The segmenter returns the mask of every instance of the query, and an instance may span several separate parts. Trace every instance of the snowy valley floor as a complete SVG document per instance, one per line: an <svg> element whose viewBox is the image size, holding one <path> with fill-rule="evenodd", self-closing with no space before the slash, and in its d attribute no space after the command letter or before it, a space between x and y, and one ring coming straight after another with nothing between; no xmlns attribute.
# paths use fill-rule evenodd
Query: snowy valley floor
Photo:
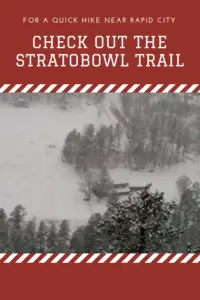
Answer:
<svg viewBox="0 0 200 300"><path fill-rule="evenodd" d="M79 107L64 111L46 106L41 104L27 109L10 107L3 105L0 106L0 206L10 213L17 204L22 204L27 210L30 217L61 219L65 218L75 222L87 220L92 212L103 212L105 209L105 203L91 203L91 207L83 201L83 195L79 190L79 186L80 178L73 168L62 163L60 156L61 149L68 132L75 128L81 132L85 125L92 123L98 125L102 123L108 125L112 122L111 118L105 112L99 119L97 109L93 106ZM116 181L127 181L132 184L137 185L144 185L148 183L152 183L154 188L164 192L167 199L171 200L177 196L176 187L176 181L179 176L185 174L195 181L200 181L200 163L188 162L162 171L159 170L153 173L143 171L139 172L131 172L126 169L117 169L111 171L112 178ZM49 148L48 144L53 144L57 148Z"/></svg>

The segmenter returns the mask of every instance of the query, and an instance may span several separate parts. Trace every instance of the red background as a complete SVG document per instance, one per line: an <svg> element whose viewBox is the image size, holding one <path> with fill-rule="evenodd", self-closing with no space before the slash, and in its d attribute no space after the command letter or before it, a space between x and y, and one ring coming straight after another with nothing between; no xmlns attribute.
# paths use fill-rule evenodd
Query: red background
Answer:
<svg viewBox="0 0 200 300"><path fill-rule="evenodd" d="M142 83L188 83L199 83L199 78L200 62L199 55L200 51L199 28L199 10L197 4L194 0L185 2L168 0L169 1L147 1L141 0L137 2L124 0L126 1L72 1L61 0L53 1L40 0L28 1L21 1L12 0L1 3L0 21L1 45L0 68L0 83L33 83L37 84L42 83L55 83L59 84L66 83ZM93 35L120 34L124 34L129 36L129 42L126 48L127 58L130 64L130 68L20 68L16 67L16 53L33 53L32 42L32 37L37 34L44 35L58 35L79 34L87 34L91 40ZM132 40L132 36L137 34L146 35L167 35L167 42L168 48L166 52L173 53L181 53L182 60L185 64L185 68L137 68L134 60L135 46ZM22 24L22 16L36 16L40 17L65 16L76 16L81 17L86 16L90 17L95 16L103 17L108 16L151 16L155 18L159 16L167 16L176 17L175 24L124 24L74 24L70 25L64 24ZM93 52L92 48L89 49Z"/></svg>
<svg viewBox="0 0 200 300"><path fill-rule="evenodd" d="M105 1L68 1L59 0L53 1L1 1L0 16L1 55L0 60L0 83L22 83L129 83L199 83L200 66L199 13L197 2L191 1L143 1L115 1L111 2ZM67 265L57 264L20 264L0 264L0 275L1 299L8 299L16 298L25 299L110 299L191 299L198 298L199 292L199 281L200 269L198 264L163 264L159 265L153 264L140 264L136 265L130 264L105 264L101 265L93 264L71 264ZM128 69L58 69L27 69L15 67L15 57L17 53L31 51L31 37L35 34L69 34L87 32L88 35L103 34L164 34L168 35L169 51L181 53L185 64L185 68L175 69L138 69L133 67ZM23 16L57 16L65 16L126 16L176 16L176 25L162 25L158 26L150 25L83 25L79 26L65 25L23 25L21 21ZM131 47L128 55L132 55Z"/></svg>
<svg viewBox="0 0 200 300"><path fill-rule="evenodd" d="M155 264L105 264L100 265L94 264L50 264L14 264L0 265L1 293L2 299L11 299L15 298L24 299L82 299L94 300L121 299L152 299L156 300L183 299L198 299L199 291L199 279L200 269L198 264L161 264L163 265Z"/></svg>

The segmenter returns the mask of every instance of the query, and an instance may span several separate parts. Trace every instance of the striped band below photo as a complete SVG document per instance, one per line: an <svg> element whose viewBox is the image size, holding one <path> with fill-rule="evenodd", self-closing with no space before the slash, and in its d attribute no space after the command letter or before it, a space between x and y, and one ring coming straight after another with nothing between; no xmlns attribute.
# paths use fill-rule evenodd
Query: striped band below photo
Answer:
<svg viewBox="0 0 200 300"><path fill-rule="evenodd" d="M149 264L153 263L156 264L164 264L162 263L173 264L178 263L185 264L189 263L196 264L200 263L200 254L194 253L145 253L139 254L134 253L128 254L120 253L116 254L108 253L104 254L100 253L85 253L81 254L75 253L57 253L59 254L51 253L37 253L33 254L29 253L20 254L16 253L8 254L4 253L0 253L0 264L15 263L13 264L26 263L30 264L37 263L42 264L47 263L54 264L58 263L65 264L81 264L79 263L88 264L94 263L97 264L103 264L105 263L110 264L114 264L118 263L123 264L140 264L138 263Z"/></svg>

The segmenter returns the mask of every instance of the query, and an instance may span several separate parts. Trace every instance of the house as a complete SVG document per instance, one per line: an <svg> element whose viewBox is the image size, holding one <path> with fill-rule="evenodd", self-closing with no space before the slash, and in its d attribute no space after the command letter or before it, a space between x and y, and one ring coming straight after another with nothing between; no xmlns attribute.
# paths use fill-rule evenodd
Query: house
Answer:
<svg viewBox="0 0 200 300"><path fill-rule="evenodd" d="M130 186L128 182L121 182L119 183L114 183L113 187L114 193L115 191L118 197L120 201L121 200L127 199L128 196L138 196L136 195L144 190L144 186Z"/></svg>
<svg viewBox="0 0 200 300"><path fill-rule="evenodd" d="M142 192L144 190L144 186L130 186L130 192Z"/></svg>
<svg viewBox="0 0 200 300"><path fill-rule="evenodd" d="M113 185L114 189L116 189L125 188L129 186L128 182L122 182L118 183L114 183Z"/></svg>

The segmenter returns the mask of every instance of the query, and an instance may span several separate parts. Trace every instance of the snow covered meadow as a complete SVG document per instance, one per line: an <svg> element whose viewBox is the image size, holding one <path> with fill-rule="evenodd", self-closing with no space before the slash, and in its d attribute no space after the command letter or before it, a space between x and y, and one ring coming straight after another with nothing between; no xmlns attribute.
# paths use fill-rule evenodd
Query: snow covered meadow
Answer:
<svg viewBox="0 0 200 300"><path fill-rule="evenodd" d="M109 125L117 122L105 103L105 105L99 117L98 112L98 108L94 105L88 105L83 100L82 105L71 108L67 110L60 110L43 103L38 103L27 108L22 108L10 106L6 104L0 104L0 206L10 213L17 204L23 205L26 209L31 217L35 216L39 218L60 219L67 219L77 222L87 220L92 213L105 211L106 205L104 201L100 202L92 201L89 204L83 200L83 195L79 189L80 177L73 167L67 164L63 164L60 156L63 143L69 131L76 129L81 132L86 124L90 123L99 126L100 124ZM110 170L110 175L115 182L126 181L132 184L139 185L144 185L148 183L152 183L154 188L165 193L166 199L170 200L177 197L176 182L177 178L184 174L188 176L193 180L200 181L200 162L189 161L169 168L165 167L163 171L159 169L152 173L147 171L130 171L126 168ZM111 95L107 96L106 103L117 101L116 96ZM50 144L56 146L50 148Z"/></svg>
<svg viewBox="0 0 200 300"><path fill-rule="evenodd" d="M32 216L51 218L83 219L88 218L90 214L90 210L87 205L83 201L83 197L79 189L79 185L80 179L71 166L66 167L62 162L60 158L60 154L63 143L68 131L73 129L82 130L84 125L88 124L88 122L96 122L97 118L97 113L94 107L83 108L78 107L66 112L57 110L45 105L39 105L28 109L3 106L0 107L0 137L1 141L0 152L0 206L9 212L18 204L22 204ZM57 148L49 148L48 144L55 144ZM102 208L96 206L95 211Z"/></svg>

